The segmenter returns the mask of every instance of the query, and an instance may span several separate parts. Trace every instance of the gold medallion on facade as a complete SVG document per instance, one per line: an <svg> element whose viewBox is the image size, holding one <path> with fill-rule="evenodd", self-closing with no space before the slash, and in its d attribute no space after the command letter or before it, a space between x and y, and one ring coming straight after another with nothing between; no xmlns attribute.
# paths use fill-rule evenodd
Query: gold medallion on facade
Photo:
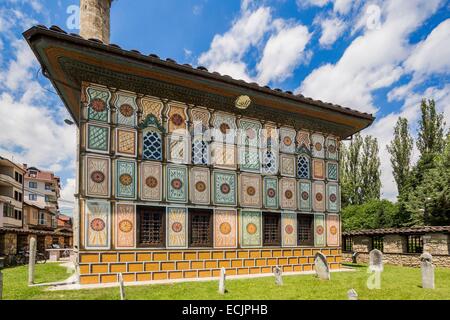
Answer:
<svg viewBox="0 0 450 320"><path fill-rule="evenodd" d="M241 109L245 109L249 107L251 103L251 100L249 96L245 95L242 95L236 98L235 103L236 108Z"/></svg>

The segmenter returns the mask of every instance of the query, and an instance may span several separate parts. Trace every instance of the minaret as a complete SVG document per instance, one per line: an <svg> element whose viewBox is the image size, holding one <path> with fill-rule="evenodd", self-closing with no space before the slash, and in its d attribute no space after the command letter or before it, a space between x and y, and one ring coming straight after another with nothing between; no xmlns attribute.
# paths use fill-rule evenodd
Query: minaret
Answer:
<svg viewBox="0 0 450 320"><path fill-rule="evenodd" d="M80 35L86 39L93 38L100 40L105 44L109 44L110 40L110 12L111 4L113 0L80 0Z"/></svg>

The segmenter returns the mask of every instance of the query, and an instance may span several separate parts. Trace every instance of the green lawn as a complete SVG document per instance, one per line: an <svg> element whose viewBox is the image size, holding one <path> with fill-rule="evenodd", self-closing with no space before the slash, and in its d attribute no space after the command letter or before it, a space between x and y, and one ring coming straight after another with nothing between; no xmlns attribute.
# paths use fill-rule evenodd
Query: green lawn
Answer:
<svg viewBox="0 0 450 320"><path fill-rule="evenodd" d="M228 293L223 296L217 293L218 281L179 283L173 284L126 287L127 299L187 299L191 300L214 299L254 299L258 300L273 299L347 299L347 292L351 287L356 290L361 300L386 299L414 299L418 300L431 299L450 299L450 269L436 268L436 290L425 290L421 288L421 278L420 269L394 266L385 266L385 270L382 275L381 289L375 290L369 290L366 285L368 276L366 266L355 265L356 272L331 273L331 281L322 281L311 275L283 276L284 286L275 286L273 277L233 280L227 280L227 287ZM4 269L4 299L105 299L119 299L119 288L112 288L71 291L45 291L45 287L38 287L28 288L27 283L27 270L26 266ZM46 264L36 266L36 283L62 280L68 277L66 269L54 264Z"/></svg>

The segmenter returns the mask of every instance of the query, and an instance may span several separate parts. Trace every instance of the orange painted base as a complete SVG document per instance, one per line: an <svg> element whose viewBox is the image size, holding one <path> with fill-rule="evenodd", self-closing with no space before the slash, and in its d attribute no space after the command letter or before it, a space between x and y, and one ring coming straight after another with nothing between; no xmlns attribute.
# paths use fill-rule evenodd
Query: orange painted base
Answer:
<svg viewBox="0 0 450 320"><path fill-rule="evenodd" d="M241 275L271 273L273 266L281 266L284 272L303 271L313 271L315 253L321 251L326 257L331 269L339 269L341 265L341 248L295 248L291 249L281 248L279 249L246 249L228 250L193 250L169 251L81 251L79 255L80 269L80 284L92 284L118 282L118 273L122 273L125 282L145 281L190 278L214 277L219 276L220 268L225 267L228 275Z"/></svg>

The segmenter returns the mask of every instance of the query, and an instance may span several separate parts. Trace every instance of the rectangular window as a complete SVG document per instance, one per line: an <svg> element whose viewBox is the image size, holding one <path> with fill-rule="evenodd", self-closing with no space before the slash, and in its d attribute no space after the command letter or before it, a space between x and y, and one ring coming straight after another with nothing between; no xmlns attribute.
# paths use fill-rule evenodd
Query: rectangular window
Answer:
<svg viewBox="0 0 450 320"><path fill-rule="evenodd" d="M407 253L422 253L423 251L423 239L422 235L409 235L407 238Z"/></svg>
<svg viewBox="0 0 450 320"><path fill-rule="evenodd" d="M50 198L48 195L45 195L45 202L49 202Z"/></svg>
<svg viewBox="0 0 450 320"><path fill-rule="evenodd" d="M281 216L279 213L263 213L263 246L281 246L281 222L280 224Z"/></svg>
<svg viewBox="0 0 450 320"><path fill-rule="evenodd" d="M22 212L19 210L14 210L14 218L17 220L22 220Z"/></svg>
<svg viewBox="0 0 450 320"><path fill-rule="evenodd" d="M33 201L37 201L37 195L35 194L29 194L29 200Z"/></svg>
<svg viewBox="0 0 450 320"><path fill-rule="evenodd" d="M33 188L36 189L37 187L37 182L33 181L30 181L29 184L29 188Z"/></svg>
<svg viewBox="0 0 450 320"><path fill-rule="evenodd" d="M138 208L137 222L138 224L138 246L143 247L163 247L165 244L165 207L149 207L143 206Z"/></svg>
<svg viewBox="0 0 450 320"><path fill-rule="evenodd" d="M383 236L375 236L373 237L372 238L372 249L377 249L382 252L383 252L384 247L383 246Z"/></svg>
<svg viewBox="0 0 450 320"><path fill-rule="evenodd" d="M353 243L352 238L348 236L344 236L343 241L343 246L342 250L345 252L352 252L353 250Z"/></svg>
<svg viewBox="0 0 450 320"><path fill-rule="evenodd" d="M212 210L193 209L189 209L189 228L190 232L189 237L189 243L190 247L213 247L213 219Z"/></svg>
<svg viewBox="0 0 450 320"><path fill-rule="evenodd" d="M15 181L20 182L18 183L22 183L22 174L18 173L20 172L15 171Z"/></svg>
<svg viewBox="0 0 450 320"><path fill-rule="evenodd" d="M51 190L51 184L49 183L45 183L45 190Z"/></svg>
<svg viewBox="0 0 450 320"><path fill-rule="evenodd" d="M41 211L40 213L39 211L39 222L38 220L39 225L45 225L45 212Z"/></svg>
<svg viewBox="0 0 450 320"><path fill-rule="evenodd" d="M298 214L297 219L297 225L298 245L307 246L313 246L314 244L314 216L310 214Z"/></svg>

